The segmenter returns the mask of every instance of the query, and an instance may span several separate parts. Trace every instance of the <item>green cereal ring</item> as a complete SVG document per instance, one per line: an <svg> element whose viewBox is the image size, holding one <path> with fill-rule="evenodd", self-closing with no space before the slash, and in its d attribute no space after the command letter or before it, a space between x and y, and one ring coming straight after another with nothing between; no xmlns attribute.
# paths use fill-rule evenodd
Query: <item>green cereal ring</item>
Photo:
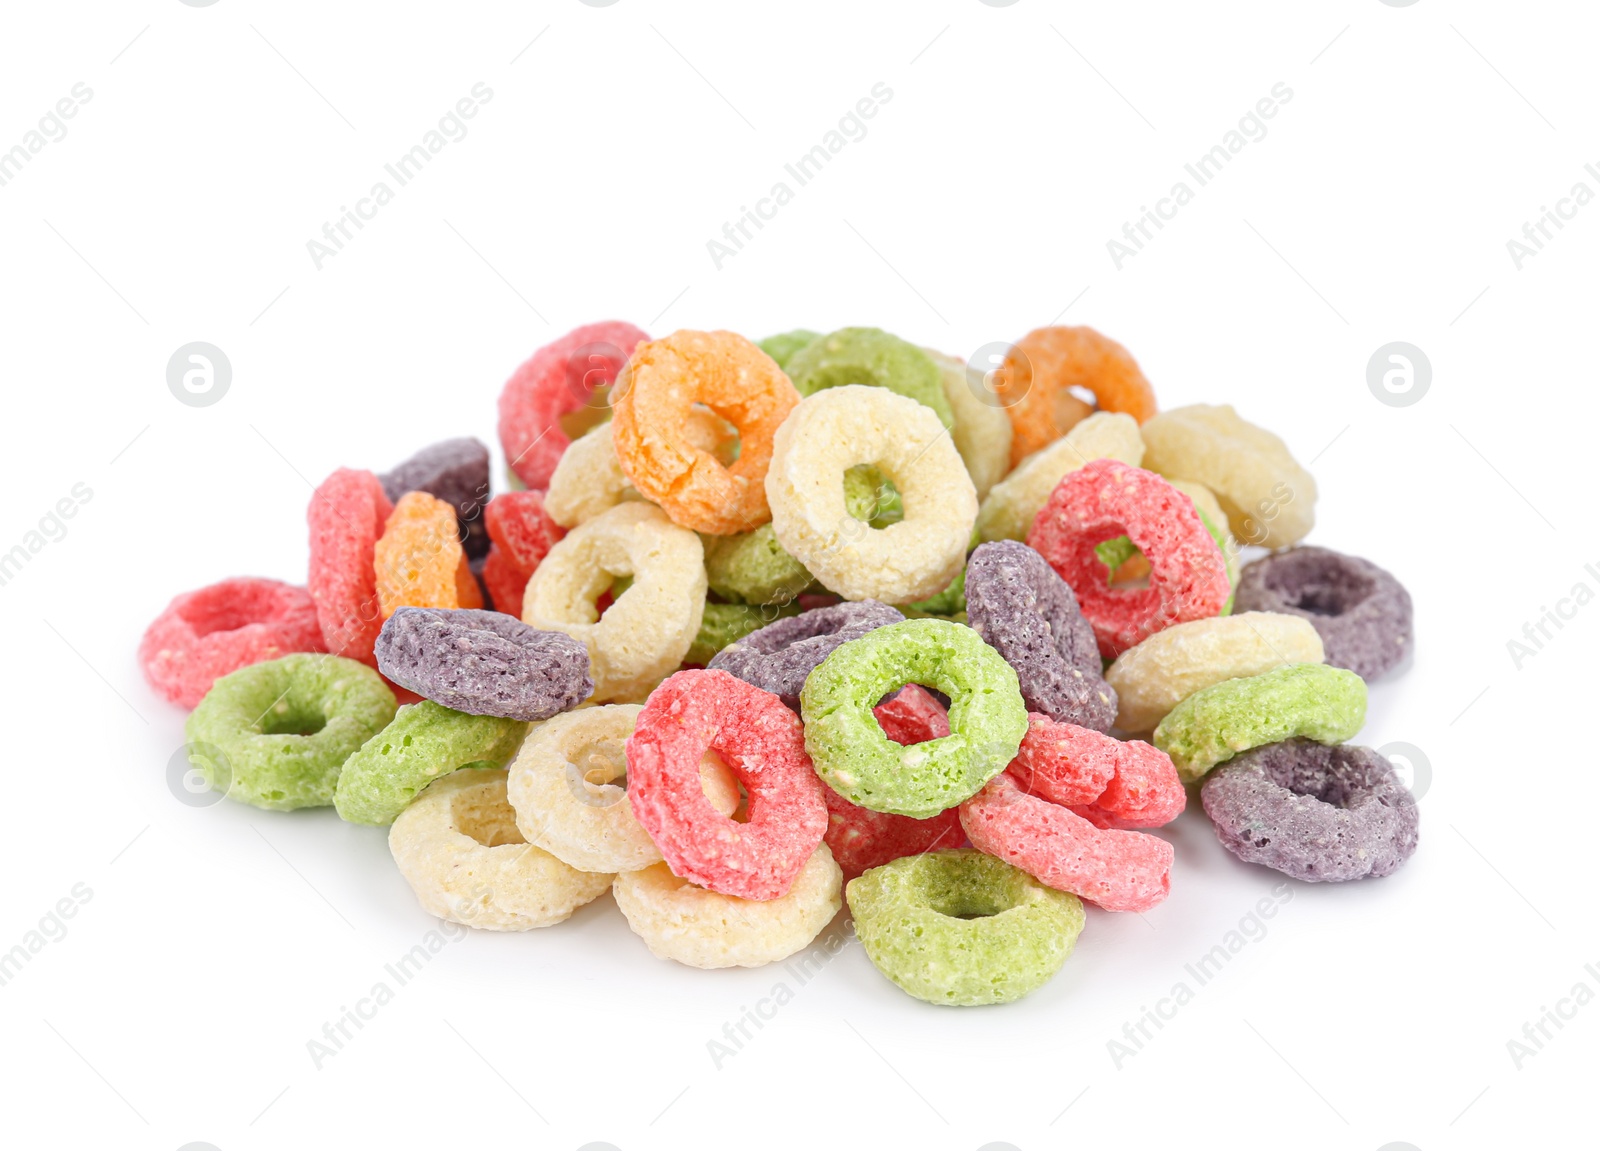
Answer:
<svg viewBox="0 0 1600 1151"><path fill-rule="evenodd" d="M819 774L834 790L857 806L919 819L931 817L970 798L1013 760L1029 723L1015 671L969 627L943 620L924 617L884 626L837 647L807 678L800 696L806 747ZM885 696L912 682L939 691L951 699L948 736L904 747L888 739L871 709Z"/></svg>
<svg viewBox="0 0 1600 1151"><path fill-rule="evenodd" d="M848 884L845 895L854 919L854 929L872 963L890 980L913 997L938 1005L968 1006L1010 1002L1031 993L1055 975L1072 951L1086 918L1078 897L1049 888L1019 868L971 848L909 855L868 871Z"/></svg>
<svg viewBox="0 0 1600 1151"><path fill-rule="evenodd" d="M334 801L336 783L347 758L394 717L397 701L379 673L356 661L332 655L300 653L243 667L217 680L185 723L190 762L231 799L274 811L328 805Z"/></svg>
<svg viewBox="0 0 1600 1151"><path fill-rule="evenodd" d="M1258 675L1227 680L1196 692L1176 706L1157 726L1152 738L1156 747L1170 756L1184 782L1198 780L1218 764L1253 748L1300 736L1325 744L1338 744L1355 736L1365 722L1367 699L1366 683L1354 673L1322 664L1301 663L1280 667Z"/></svg>
<svg viewBox="0 0 1600 1151"><path fill-rule="evenodd" d="M333 800L340 817L349 822L383 826L390 824L425 787L435 779L465 767L496 768L505 766L518 750L530 724L492 716L467 715L425 700L400 708L390 724L367 740L345 763Z"/></svg>
<svg viewBox="0 0 1600 1151"><path fill-rule="evenodd" d="M778 619L799 614L799 605L785 604L776 608L737 604L720 604L708 602L705 607L700 628L684 659L685 663L705 666L719 652L730 644Z"/></svg>
<svg viewBox="0 0 1600 1151"><path fill-rule="evenodd" d="M702 536L709 589L720 597L749 604L789 604L815 582L813 575L781 546L770 522L750 532L724 537ZM849 514L877 529L903 518L899 493L877 468L863 464L844 473L845 502Z"/></svg>
<svg viewBox="0 0 1600 1151"><path fill-rule="evenodd" d="M792 331L771 336L759 342L758 346L781 368L786 368L788 362L796 352L817 338L819 334L805 329L798 329Z"/></svg>
<svg viewBox="0 0 1600 1151"><path fill-rule="evenodd" d="M879 386L930 406L946 429L952 426L954 418L944 391L939 365L921 349L877 328L846 328L818 337L790 356L784 367L802 397L827 388L855 384Z"/></svg>

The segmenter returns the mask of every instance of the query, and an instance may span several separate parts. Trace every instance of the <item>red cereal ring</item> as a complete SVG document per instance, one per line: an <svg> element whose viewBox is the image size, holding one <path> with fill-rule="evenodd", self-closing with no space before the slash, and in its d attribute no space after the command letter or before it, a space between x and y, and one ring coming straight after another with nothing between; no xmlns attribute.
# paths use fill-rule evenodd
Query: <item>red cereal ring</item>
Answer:
<svg viewBox="0 0 1600 1151"><path fill-rule="evenodd" d="M847 879L901 857L939 849L959 847L965 838L959 823L959 812L955 807L931 818L920 819L869 810L851 803L829 787L823 791L829 817L824 839ZM887 737L899 744L908 745L950 735L946 709L926 689L912 683L873 709Z"/></svg>
<svg viewBox="0 0 1600 1151"><path fill-rule="evenodd" d="M1232 593L1225 558L1189 498L1155 473L1104 457L1092 461L1062 478L1035 520L1027 542L1042 555L1076 594L1083 614L1091 622L1102 657L1113 658L1144 639L1175 624L1218 615ZM1100 543L1126 534L1151 565L1148 588L1115 588L1108 586L1108 570L1094 550Z"/></svg>
<svg viewBox="0 0 1600 1151"><path fill-rule="evenodd" d="M592 403L596 388L611 385L636 345L649 339L641 329L622 321L608 321L579 327L536 351L508 380L499 399L499 436L509 467L531 489L545 489L559 459L571 441L559 424L560 417Z"/></svg>
<svg viewBox="0 0 1600 1151"><path fill-rule="evenodd" d="M150 684L169 701L191 709L198 705L217 679L243 667L298 652L323 652L325 648L314 602L305 588L270 579L245 577L230 579L177 596L146 630L139 646L138 659Z"/></svg>
<svg viewBox="0 0 1600 1151"><path fill-rule="evenodd" d="M373 647L384 620L377 593L374 563L374 548L393 509L382 485L373 472L339 468L316 489L307 510L310 539L309 586L326 651L376 666Z"/></svg>
<svg viewBox="0 0 1600 1151"><path fill-rule="evenodd" d="M1143 741L1122 741L1094 730L1030 713L1028 731L1008 770L1025 791L1070 808L1100 828L1125 829L1165 826L1185 808L1187 795L1169 755Z"/></svg>
<svg viewBox="0 0 1600 1151"><path fill-rule="evenodd" d="M1065 807L1027 793L1007 771L992 779L980 792L960 806L960 822L974 846L1025 871L1048 886L1077 895L1110 911L1145 911L1159 904L1168 896L1174 848L1164 840L1143 832L1099 829L1088 820Z"/></svg>
<svg viewBox="0 0 1600 1151"><path fill-rule="evenodd" d="M823 785L805 750L801 720L778 698L720 670L685 670L668 677L649 696L626 743L627 793L635 817L656 845L673 874L721 894L768 901L784 896L823 838L828 822ZM748 822L738 822L713 808L701 782L700 765L706 751L717 751L748 795Z"/></svg>
<svg viewBox="0 0 1600 1151"><path fill-rule="evenodd" d="M485 505L484 518L491 544L483 569L483 579L495 610L521 618L523 596L527 582L551 547L565 535L565 530L554 522L545 510L543 492L528 490L501 493Z"/></svg>

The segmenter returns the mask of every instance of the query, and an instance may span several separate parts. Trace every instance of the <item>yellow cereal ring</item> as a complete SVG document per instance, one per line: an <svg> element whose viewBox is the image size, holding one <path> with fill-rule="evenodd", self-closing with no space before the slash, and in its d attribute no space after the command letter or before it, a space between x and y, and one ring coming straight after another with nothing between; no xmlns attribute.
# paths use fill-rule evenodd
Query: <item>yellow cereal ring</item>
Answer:
<svg viewBox="0 0 1600 1151"><path fill-rule="evenodd" d="M462 769L436 780L403 811L390 828L389 843L394 860L426 911L445 920L487 930L516 931L548 926L567 919L576 909L598 897L611 885L612 875L579 871L523 840L507 797L505 769Z"/></svg>
<svg viewBox="0 0 1600 1151"><path fill-rule="evenodd" d="M1003 539L1026 540L1034 520L1063 476L1096 458L1111 458L1139 467L1145 453L1138 424L1130 415L1100 412L1081 420L1063 437L1022 461L1020 465L993 487L981 506L976 525L983 542Z"/></svg>
<svg viewBox="0 0 1600 1151"><path fill-rule="evenodd" d="M1213 492L1225 512L1233 535L1244 544L1276 549L1298 543L1312 528L1317 491L1313 477L1295 461L1279 437L1242 419L1230 405L1193 405L1161 413L1147 421L1141 429L1145 445L1144 466L1164 476L1201 482Z"/></svg>
<svg viewBox="0 0 1600 1151"><path fill-rule="evenodd" d="M966 364L956 358L928 349L924 349L940 370L943 390L953 414L952 439L971 477L980 503L994 485L1002 479L1010 469L1010 456L1013 434L1011 422L1004 409L979 397L969 385Z"/></svg>
<svg viewBox="0 0 1600 1151"><path fill-rule="evenodd" d="M698 968L755 967L781 960L803 949L824 929L841 907L842 872L824 843L805 864L787 894L775 900L757 901L716 893L674 876L664 862L617 876L613 896L633 931L643 939L653 955Z"/></svg>
<svg viewBox="0 0 1600 1151"><path fill-rule="evenodd" d="M734 333L683 331L636 347L613 395L613 436L622 469L639 492L662 507L676 524L707 534L730 535L752 530L770 519L763 481L771 458L773 433L801 398L787 376L757 345ZM739 430L739 457L729 465L691 441L686 425L696 404L704 404Z"/></svg>
<svg viewBox="0 0 1600 1151"><path fill-rule="evenodd" d="M641 699L681 663L700 627L707 588L702 545L696 533L674 525L660 508L639 501L619 505L579 526L554 545L529 580L524 596L523 621L536 628L559 630L583 642L589 651L595 703ZM600 617L594 602L620 576L632 576L632 583Z"/></svg>
<svg viewBox="0 0 1600 1151"><path fill-rule="evenodd" d="M892 604L919 601L944 590L963 566L978 506L972 481L938 417L924 405L878 386L848 385L821 390L798 405L778 430L766 483L775 532L781 545L831 590L849 600L875 599ZM849 514L844 487L844 472L859 464L874 464L898 490L904 512L901 521L876 530Z"/></svg>
<svg viewBox="0 0 1600 1151"><path fill-rule="evenodd" d="M640 705L622 704L587 708L558 715L531 732L510 768L507 791L520 833L530 842L579 870L611 873L638 870L661 860L661 854L634 816L625 786L614 782L626 775L625 741L632 733ZM737 777L710 755L701 764L701 783L713 807L722 815L732 816L741 800Z"/></svg>
<svg viewBox="0 0 1600 1151"><path fill-rule="evenodd" d="M1324 662L1324 649L1319 635L1307 620L1296 616L1263 612L1250 612L1180 623L1155 634L1121 654L1108 668L1105 679L1116 690L1119 707L1115 726L1131 734L1149 733L1168 713L1191 694L1225 680L1258 675L1283 665Z"/></svg>

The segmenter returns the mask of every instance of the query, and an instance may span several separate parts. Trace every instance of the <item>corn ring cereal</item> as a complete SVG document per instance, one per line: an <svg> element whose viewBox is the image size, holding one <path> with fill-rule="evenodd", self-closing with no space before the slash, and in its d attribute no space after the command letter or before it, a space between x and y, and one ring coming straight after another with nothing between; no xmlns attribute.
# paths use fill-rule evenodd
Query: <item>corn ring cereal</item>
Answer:
<svg viewBox="0 0 1600 1151"><path fill-rule="evenodd" d="M613 404L613 439L622 469L638 492L659 504L677 524L709 534L728 535L751 530L770 519L764 481L771 457L773 434L800 399L793 385L772 360L746 339L729 332L680 331L668 337L639 346L633 354ZM728 466L691 441L685 427L694 403L702 403L738 428L739 457Z"/></svg>
<svg viewBox="0 0 1600 1151"><path fill-rule="evenodd" d="M1283 665L1324 662L1323 643L1311 623L1295 616L1254 611L1232 616L1195 620L1179 624L1151 636L1119 655L1106 672L1106 679L1116 691L1118 700L1117 727L1132 734L1149 732L1188 695L1226 680L1253 676Z"/></svg>
<svg viewBox="0 0 1600 1151"><path fill-rule="evenodd" d="M377 672L352 660L321 654L294 654L244 667L218 679L188 719L185 727L190 762L230 799L277 811L333 803L336 783L348 758L395 717L395 697Z"/></svg>
<svg viewBox="0 0 1600 1151"><path fill-rule="evenodd" d="M1192 501L1154 473L1112 460L1093 460L1062 480L1035 522L1028 541L1075 591L1080 607L1093 626L1102 656L1110 659L1150 635L1182 621L1215 616L1232 593L1223 555L1200 519ZM1149 587L1133 589L1108 588L1106 567L1095 552L1098 545L1125 532L1151 563Z"/></svg>
<svg viewBox="0 0 1600 1151"><path fill-rule="evenodd" d="M1052 721L1043 716L1031 715L1029 731L1008 771L1027 792L1070 808L1100 828L1126 829L1165 826L1186 807L1186 792L1168 755L1142 741L1121 741L1091 729Z"/></svg>
<svg viewBox="0 0 1600 1151"><path fill-rule="evenodd" d="M582 326L536 351L509 379L499 399L499 436L509 468L530 489L546 489L558 461L570 441L560 422L562 416L594 404L596 389L612 385L637 345L649 339L645 332L625 322L611 321Z"/></svg>
<svg viewBox="0 0 1600 1151"><path fill-rule="evenodd" d="M915 602L945 590L963 566L977 508L972 481L937 417L925 406L883 388L849 384L821 391L798 406L778 431L766 484L776 536L784 548L831 590L850 600L878 599L886 603ZM899 492L904 519L879 530L850 515L842 476L848 469L863 463L875 465Z"/></svg>
<svg viewBox="0 0 1600 1151"><path fill-rule="evenodd" d="M980 503L1011 468L1010 452L1013 435L1011 421L1002 409L980 398L969 385L966 364L956 358L928 349L927 354L940 370L943 391L953 415L952 439L971 477Z"/></svg>
<svg viewBox="0 0 1600 1151"><path fill-rule="evenodd" d="M590 872L620 872L637 870L662 860L660 852L634 816L629 797L624 742L633 732L640 705L606 705L562 714L533 729L510 767L507 792L522 837L573 867ZM700 764L700 779L709 803L720 815L732 816L741 800L737 777L708 755Z"/></svg>
<svg viewBox="0 0 1600 1151"><path fill-rule="evenodd" d="M411 492L402 497L389 517L383 533L375 545L374 557L377 591L383 619L387 619L400 606L452 608L482 608L482 597L460 542L455 510L443 501L422 492Z"/></svg>
<svg viewBox="0 0 1600 1151"><path fill-rule="evenodd" d="M306 512L311 539L308 586L315 603L325 645L330 652L374 666L373 646L385 617L378 598L374 562L375 546L393 509L380 481L371 472L339 468L317 487Z"/></svg>
<svg viewBox="0 0 1600 1151"><path fill-rule="evenodd" d="M244 666L296 652L323 652L324 640L313 599L306 589L268 579L234 578L177 596L147 629L139 644L138 659L150 684L168 700L187 708L195 707L218 678Z"/></svg>
<svg viewBox="0 0 1600 1151"><path fill-rule="evenodd" d="M1026 459L993 487L981 505L976 527L984 542L1002 539L1026 540L1034 521L1063 477L1096 458L1112 458L1137 467L1145 454L1139 428L1130 416L1113 413L1094 413L1073 427L1065 436Z"/></svg>
<svg viewBox="0 0 1600 1151"><path fill-rule="evenodd" d="M1075 386L1092 392L1101 411L1126 413L1141 425L1157 413L1154 391L1125 347L1088 327L1055 326L1036 329L1014 344L993 384L998 401L1011 420L1014 432L1011 454L1012 466L1065 434L1092 409L1070 393Z"/></svg>
<svg viewBox="0 0 1600 1151"><path fill-rule="evenodd" d="M572 528L626 500L642 499L623 471L616 450L610 419L584 433L565 450L553 473L543 502L552 519L562 527ZM731 426L704 406L696 405L689 410L683 424L685 439L694 448L713 454L718 460L732 459L738 450L738 439Z"/></svg>
<svg viewBox="0 0 1600 1151"><path fill-rule="evenodd" d="M1155 745L1170 755L1182 779L1190 783L1244 750L1301 736L1321 743L1336 744L1354 737L1365 721L1367 698L1366 683L1355 673L1318 664L1306 663L1278 667L1250 677L1230 679L1202 689L1187 697L1159 723L1152 738Z"/></svg>
<svg viewBox="0 0 1600 1151"><path fill-rule="evenodd" d="M1103 830L1067 808L1024 792L1010 772L995 778L961 807L961 823L974 847L1018 867L1054 889L1071 892L1109 911L1146 911L1162 902L1170 891L1170 873L1175 853L1171 844L1155 836L1135 831Z"/></svg>
<svg viewBox="0 0 1600 1151"><path fill-rule="evenodd" d="M805 750L800 720L777 697L719 670L686 670L673 675L652 692L626 744L630 801L634 814L675 874L719 893L756 901L783 897L821 841L828 822L823 790ZM701 783L699 767L708 750L717 752L748 794L748 819L742 824L714 810Z"/></svg>
<svg viewBox="0 0 1600 1151"><path fill-rule="evenodd" d="M552 855L524 841L507 798L507 773L504 769L476 768L456 772L434 782L393 822L388 838L392 857L426 911L446 921L493 931L519 931L549 926L562 921L610 887L613 876L575 870Z"/></svg>
<svg viewBox="0 0 1600 1151"><path fill-rule="evenodd" d="M634 932L641 937L653 955L698 968L757 967L783 959L805 948L831 921L841 907L841 873L825 844L819 844L784 896L762 902L714 892L674 875L665 862L618 875L613 889L614 899Z"/></svg>
<svg viewBox="0 0 1600 1151"><path fill-rule="evenodd" d="M1145 444L1145 466L1166 477L1198 481L1211 490L1226 513L1233 535L1244 544L1276 549L1299 542L1312 528L1317 490L1313 477L1295 461L1279 437L1242 419L1230 405L1194 405L1165 412L1147 422L1141 430Z"/></svg>
<svg viewBox="0 0 1600 1151"><path fill-rule="evenodd" d="M641 501L619 505L575 529L552 548L528 583L524 598L523 621L533 627L563 631L584 643L589 650L595 702L629 701L641 697L680 665L699 631L706 597L706 581L700 537L672 523L659 508ZM595 600L619 576L632 576L632 583L601 616L595 610Z"/></svg>
<svg viewBox="0 0 1600 1151"><path fill-rule="evenodd" d="M856 932L875 967L910 996L939 1005L966 1006L1010 1002L1029 994L1053 977L1071 953L1085 920L1082 904L1075 896L1046 887L1019 869L974 849L934 851L900 858L850 881L846 892Z"/></svg>

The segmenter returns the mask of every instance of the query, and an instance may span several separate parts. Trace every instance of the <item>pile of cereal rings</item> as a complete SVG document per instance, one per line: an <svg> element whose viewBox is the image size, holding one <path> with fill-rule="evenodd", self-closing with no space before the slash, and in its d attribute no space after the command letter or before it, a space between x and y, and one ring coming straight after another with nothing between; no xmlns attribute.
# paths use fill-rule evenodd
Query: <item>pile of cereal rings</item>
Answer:
<svg viewBox="0 0 1600 1151"><path fill-rule="evenodd" d="M788 333L756 343L728 331L679 331L658 340L623 322L584 326L534 353L503 388L498 426L514 489L490 496L490 452L474 438L435 443L386 474L340 468L316 487L307 511L311 555L305 586L241 577L178 596L145 633L138 657L154 688L187 709L188 762L227 798L275 811L331 805L345 821L387 828L392 858L428 913L480 929L515 932L557 924L606 891L653 955L698 968L767 965L807 948L846 903L867 957L901 990L935 1005L1014 1001L1048 981L1072 952L1090 902L1107 913L1147 911L1168 897L1176 850L1153 832L1185 810L1191 783L1224 848L1241 859L1311 883L1387 876L1416 850L1418 806L1386 757L1348 742L1364 724L1368 681L1395 669L1412 645L1412 602L1396 578L1370 561L1299 543L1312 528L1317 486L1280 440L1223 405L1158 411L1152 388L1125 348L1087 327L1034 330L989 374L874 328Z"/></svg>

